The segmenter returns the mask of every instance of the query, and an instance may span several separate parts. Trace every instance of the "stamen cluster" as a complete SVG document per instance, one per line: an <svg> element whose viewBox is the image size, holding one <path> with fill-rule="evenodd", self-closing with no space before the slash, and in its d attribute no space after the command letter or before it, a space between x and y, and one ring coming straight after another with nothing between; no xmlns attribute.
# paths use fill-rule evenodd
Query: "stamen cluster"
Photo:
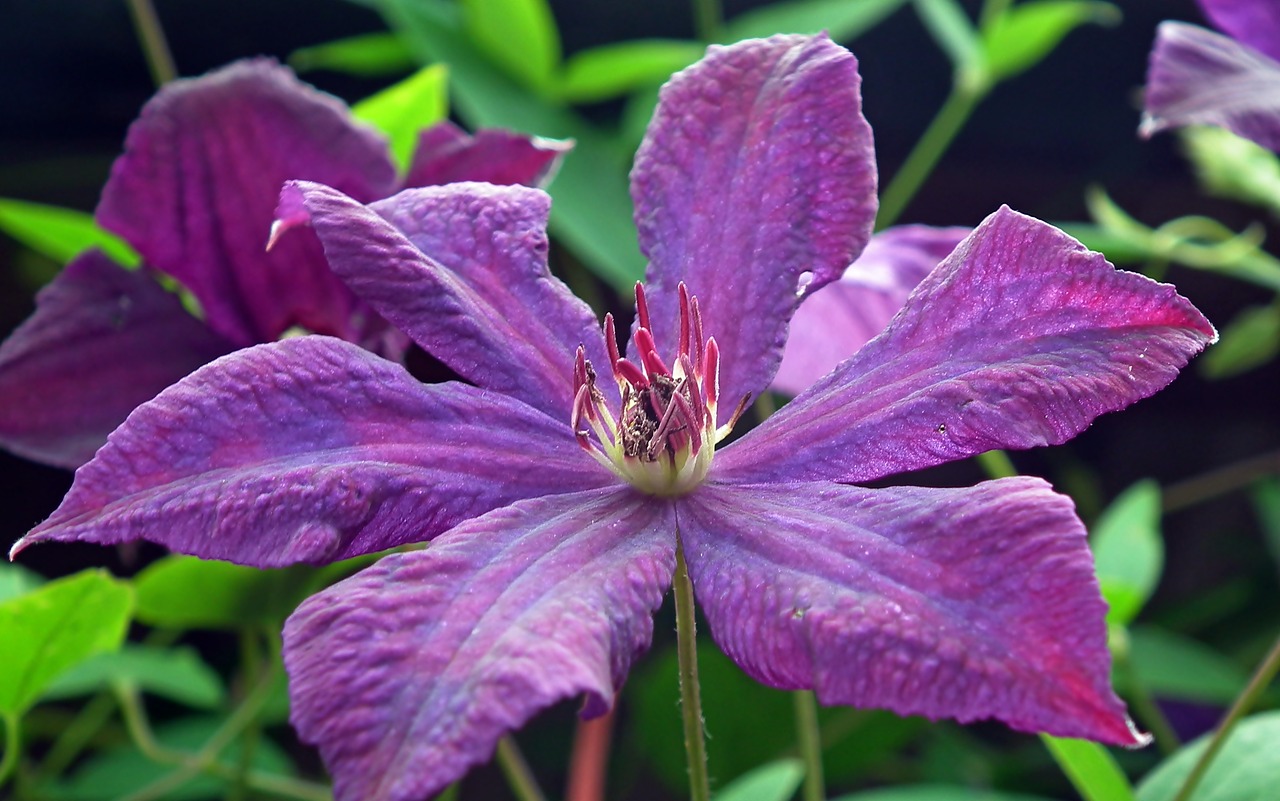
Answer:
<svg viewBox="0 0 1280 801"><path fill-rule="evenodd" d="M621 393L621 410L616 416L596 384L597 375L581 346L577 351L574 372L576 394L570 423L582 448L620 477L650 495L673 496L689 492L706 477L716 444L727 435L746 403L740 404L732 420L717 430L716 421L718 394L719 349L713 336L704 340L699 305L682 281L679 285L679 337L675 363L669 367L658 355L642 284L635 285L637 323L633 337L639 364L620 355L613 316L605 316L604 331L612 373Z"/></svg>

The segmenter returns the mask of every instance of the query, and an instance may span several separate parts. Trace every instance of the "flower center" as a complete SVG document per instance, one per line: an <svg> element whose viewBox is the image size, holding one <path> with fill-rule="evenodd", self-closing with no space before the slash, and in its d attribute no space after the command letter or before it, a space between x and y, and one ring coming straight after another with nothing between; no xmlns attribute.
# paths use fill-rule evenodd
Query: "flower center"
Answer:
<svg viewBox="0 0 1280 801"><path fill-rule="evenodd" d="M727 435L747 404L745 397L728 424L717 429L719 349L714 338L703 339L702 323L696 300L682 282L679 286L679 343L675 361L670 368L658 355L642 284L636 286L637 325L634 337L639 364L620 356L612 314L605 316L604 331L613 376L621 392L621 411L616 417L595 385L597 375L581 346L577 351L575 365L575 395L571 424L581 447L621 478L645 493L663 496L683 495L698 486L708 473L716 444Z"/></svg>

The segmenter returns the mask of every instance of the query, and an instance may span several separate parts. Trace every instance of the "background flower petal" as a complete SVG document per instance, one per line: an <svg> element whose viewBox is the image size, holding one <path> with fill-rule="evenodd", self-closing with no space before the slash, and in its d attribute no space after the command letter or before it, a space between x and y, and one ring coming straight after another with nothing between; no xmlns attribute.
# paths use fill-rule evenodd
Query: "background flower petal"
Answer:
<svg viewBox="0 0 1280 801"><path fill-rule="evenodd" d="M539 138L499 129L482 129L471 135L446 120L422 132L405 183L409 187L440 185L464 181L475 181L503 185L523 184L529 186L541 186L549 181L560 161L572 148L572 142Z"/></svg>
<svg viewBox="0 0 1280 801"><path fill-rule="evenodd" d="M566 425L509 398L456 383L423 386L400 367L349 343L326 337L305 337L244 349L204 367L137 409L77 475L70 491L54 514L15 545L13 553L39 541L85 541L104 544L146 539L183 553L265 567L301 562L322 563L431 538L461 521L522 498L593 488L612 482L614 477L582 452Z"/></svg>
<svg viewBox="0 0 1280 801"><path fill-rule="evenodd" d="M1149 136L1166 129L1190 125L1216 125L1273 150L1280 150L1280 63L1226 36L1196 26L1165 21L1159 26L1149 65L1140 134Z"/></svg>
<svg viewBox="0 0 1280 801"><path fill-rule="evenodd" d="M809 387L881 332L901 307L913 288L949 254L971 229L963 227L935 227L920 225L904 225L890 228L872 236L865 250L838 280L807 296L792 318L782 361L770 389L794 395Z"/></svg>
<svg viewBox="0 0 1280 801"><path fill-rule="evenodd" d="M759 486L707 487L681 501L677 516L696 595L718 645L752 676L765 684L786 689L813 689L822 703L886 708L896 712L971 721L994 717L1017 729L1131 745L1142 743L1111 688L1105 613L1083 527L1068 498L1056 494L1040 479L1019 477L962 489L864 488L826 483Z"/></svg>
<svg viewBox="0 0 1280 801"><path fill-rule="evenodd" d="M201 365L234 349L183 308L178 296L165 290L145 270L127 271L99 251L91 251L75 259L38 294L34 313L0 345L0 444L11 451L43 463L74 469L87 461L131 410Z"/></svg>
<svg viewBox="0 0 1280 801"><path fill-rule="evenodd" d="M676 287L683 280L700 301L705 332L716 337L721 353L721 423L728 417L743 394L761 392L773 377L782 354L788 321L803 295L837 279L867 243L876 210L876 177L871 130L861 113L860 80L854 56L823 37L780 36L709 49L706 59L674 76L666 86L630 176L641 249L650 260L646 289L662 357L674 354L678 337Z"/></svg>
<svg viewBox="0 0 1280 801"><path fill-rule="evenodd" d="M579 343L596 365L607 364L602 332L593 312L548 271L546 226L550 198L539 190L468 183L408 190L368 208L328 187L292 182L282 195L282 207L294 205L287 196L299 192L332 267L354 291L430 353L477 386L512 395L568 424L573 396L573 360Z"/></svg>
<svg viewBox="0 0 1280 801"><path fill-rule="evenodd" d="M1272 0L1198 0L1200 6L1214 25L1234 38L1275 60L1280 61L1280 5Z"/></svg>
<svg viewBox="0 0 1280 801"><path fill-rule="evenodd" d="M1023 448L1060 443L1079 433L1099 414L1120 409L1165 387L1189 359L1217 337L1210 323L1171 286L1113 268L1104 258L1050 225L1003 208L986 219L914 292L883 334L744 437L717 454L712 476L749 483L812 479L860 482L1003 448Z"/></svg>
<svg viewBox="0 0 1280 801"><path fill-rule="evenodd" d="M125 153L115 162L96 214L102 225L126 238L153 267L178 279L197 297L211 327L240 346L274 340L294 326L355 341L363 333L349 322L357 309L353 295L329 271L313 235L304 231L265 251L280 185L291 178L321 181L368 202L394 190L395 173L383 136L353 121L345 104L298 81L289 70L269 60L240 61L202 77L171 82L147 103L128 133Z"/></svg>
<svg viewBox="0 0 1280 801"><path fill-rule="evenodd" d="M616 486L596 491L525 501L464 523L422 551L388 556L370 568L304 602L285 625L285 659L291 681L292 721L303 739L318 744L333 777L337 801L413 801L430 797L492 754L497 739L554 702L586 694L585 715L598 715L609 709L633 659L647 648L652 636L652 617L672 579L675 544L670 506Z"/></svg>

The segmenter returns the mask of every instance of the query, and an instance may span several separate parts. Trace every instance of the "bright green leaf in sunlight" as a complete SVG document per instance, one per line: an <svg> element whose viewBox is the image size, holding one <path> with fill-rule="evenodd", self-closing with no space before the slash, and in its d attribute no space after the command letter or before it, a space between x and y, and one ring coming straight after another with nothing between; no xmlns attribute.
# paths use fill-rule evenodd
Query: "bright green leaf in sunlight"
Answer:
<svg viewBox="0 0 1280 801"><path fill-rule="evenodd" d="M589 49L579 52L566 61L555 93L566 102L577 103L597 101L619 96L647 86L655 86L664 82L675 72L691 64L704 55L705 47L693 41L652 39L622 42Z"/></svg>
<svg viewBox="0 0 1280 801"><path fill-rule="evenodd" d="M43 695L48 699L82 696L109 688L113 682L127 683L149 693L198 709L217 709L225 700L225 691L217 674L193 649L185 647L161 648L126 644L120 651L96 655L70 669L57 678Z"/></svg>
<svg viewBox="0 0 1280 801"><path fill-rule="evenodd" d="M1280 739L1280 711L1272 711L1244 718L1232 732L1187 801L1272 801L1280 792L1280 760L1277 756ZM1210 740L1206 735L1178 751L1149 774L1138 786L1137 801L1172 801Z"/></svg>
<svg viewBox="0 0 1280 801"><path fill-rule="evenodd" d="M380 77L401 74L411 71L416 64L408 48L400 38L389 32L375 32L341 39L295 50L288 56L288 63L297 73L322 69L364 77Z"/></svg>
<svg viewBox="0 0 1280 801"><path fill-rule="evenodd" d="M1233 377L1268 363L1280 353L1280 305L1273 303L1265 306L1255 306L1244 309L1219 331L1220 339L1214 346L1206 351L1197 365L1203 375L1212 379L1223 379Z"/></svg>
<svg viewBox="0 0 1280 801"><path fill-rule="evenodd" d="M1030 0L1010 7L992 19L982 32L982 45L986 66L993 78L997 80L1010 77L1026 70L1043 60L1069 32L1083 24L1117 25L1121 19L1120 9L1109 3L1084 0Z"/></svg>
<svg viewBox="0 0 1280 801"><path fill-rule="evenodd" d="M970 787L928 784L884 788L841 796L833 801L1048 801L1042 797Z"/></svg>
<svg viewBox="0 0 1280 801"><path fill-rule="evenodd" d="M65 265L82 252L92 247L98 247L114 260L127 267L137 267L140 258L125 241L100 228L90 214L72 209L11 199L0 198L0 230L29 248Z"/></svg>
<svg viewBox="0 0 1280 801"><path fill-rule="evenodd" d="M848 42L873 27L890 14L905 4L906 0L860 0L853 2L846 0L791 0L791 2L776 2L753 9L729 20L724 27L723 42L729 43L752 38L763 38L783 31L793 33L816 33L826 30L834 41Z"/></svg>
<svg viewBox="0 0 1280 801"><path fill-rule="evenodd" d="M1193 165L1201 182L1211 194L1263 207L1280 217L1280 157L1266 148L1222 128L1207 126L1190 126L1179 131L1184 152Z"/></svg>
<svg viewBox="0 0 1280 801"><path fill-rule="evenodd" d="M44 578L20 565L10 563L0 560L0 603L32 591L42 583Z"/></svg>
<svg viewBox="0 0 1280 801"><path fill-rule="evenodd" d="M1108 622L1114 625L1127 625L1142 609L1158 582L1163 568L1164 550L1160 529L1161 497L1159 486L1154 481L1145 480L1135 484L1120 494L1104 512L1093 527L1091 543L1102 593L1109 605Z"/></svg>
<svg viewBox="0 0 1280 801"><path fill-rule="evenodd" d="M22 714L39 699L47 686L60 674L96 653L119 649L130 618L133 596L130 586L101 571L84 571L69 577L50 582L33 591L0 604L0 641L3 645L3 656L0 660L0 714Z"/></svg>
<svg viewBox="0 0 1280 801"><path fill-rule="evenodd" d="M468 36L488 57L491 62L500 66L507 75L526 88L542 93L551 87L554 74L560 63L561 55L559 36L551 9L545 0L461 0L464 26Z"/></svg>
<svg viewBox="0 0 1280 801"><path fill-rule="evenodd" d="M1129 639L1129 660L1137 680L1152 695L1189 701L1224 705L1230 703L1246 684L1248 677L1243 669L1213 649L1187 637L1162 629L1141 626L1131 629Z"/></svg>
<svg viewBox="0 0 1280 801"><path fill-rule="evenodd" d="M787 759L763 765L741 776L715 793L715 801L788 801L794 794L804 776L804 768L799 760Z"/></svg>
<svg viewBox="0 0 1280 801"><path fill-rule="evenodd" d="M1134 801L1133 790L1125 773L1121 770L1114 757L1104 746L1087 740L1060 738L1042 734L1040 738L1084 801Z"/></svg>
<svg viewBox="0 0 1280 801"><path fill-rule="evenodd" d="M312 569L305 566L268 570L174 555L153 563L135 578L138 620L153 626L179 628L239 629L259 625L277 627L303 598Z"/></svg>
<svg viewBox="0 0 1280 801"><path fill-rule="evenodd" d="M421 131L445 118L448 112L447 69L444 65L434 65L422 69L405 79L355 104L352 110L356 118L372 125L388 136L393 157L401 174L407 171Z"/></svg>

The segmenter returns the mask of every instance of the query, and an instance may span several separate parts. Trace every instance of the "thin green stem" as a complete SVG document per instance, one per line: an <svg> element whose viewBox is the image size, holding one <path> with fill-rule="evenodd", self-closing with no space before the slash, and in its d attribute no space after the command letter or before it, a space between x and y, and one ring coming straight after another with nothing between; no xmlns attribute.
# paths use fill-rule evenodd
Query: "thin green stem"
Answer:
<svg viewBox="0 0 1280 801"><path fill-rule="evenodd" d="M93 697L61 732L40 764L34 781L38 785L62 773L86 747L111 717L116 708L115 698L107 691Z"/></svg>
<svg viewBox="0 0 1280 801"><path fill-rule="evenodd" d="M673 584L675 598L679 681L685 745L690 784L690 801L709 801L710 795L703 720L697 666L695 610L693 591L684 556L681 538L677 535L676 569Z"/></svg>
<svg viewBox="0 0 1280 801"><path fill-rule="evenodd" d="M1256 702L1280 669L1280 639L1278 637L1271 650L1261 663L1248 684L1235 701L1186 779L1173 801L1185 801L1189 799L1237 723Z"/></svg>
<svg viewBox="0 0 1280 801"><path fill-rule="evenodd" d="M822 752L815 695L810 691L800 691L792 694L794 703L798 747L805 766L805 776L803 788L803 801L825 801L825 790L822 759Z"/></svg>
<svg viewBox="0 0 1280 801"><path fill-rule="evenodd" d="M161 25L151 0L128 0L128 6L154 83L159 87L177 78L177 71Z"/></svg>
<svg viewBox="0 0 1280 801"><path fill-rule="evenodd" d="M1163 511L1167 513L1190 507L1207 500L1250 486L1260 478L1280 475L1280 451L1274 451L1213 470L1170 485L1163 491Z"/></svg>
<svg viewBox="0 0 1280 801"><path fill-rule="evenodd" d="M957 80L943 105L882 194L876 224L876 230L883 230L896 222L985 94L984 90L977 89Z"/></svg>
<svg viewBox="0 0 1280 801"><path fill-rule="evenodd" d="M975 459L991 479L1007 478L1017 476L1018 471L1005 451L1001 450L994 450L978 454Z"/></svg>
<svg viewBox="0 0 1280 801"><path fill-rule="evenodd" d="M723 25L723 14L719 0L693 0L695 30L698 38L707 43L718 41Z"/></svg>
<svg viewBox="0 0 1280 801"><path fill-rule="evenodd" d="M507 780L509 787L520 801L545 801L545 798L530 769L513 738L509 735L505 735L498 741L496 754L498 763Z"/></svg>
<svg viewBox="0 0 1280 801"><path fill-rule="evenodd" d="M4 745L3 756L0 756L0 787L5 783L18 764L18 756L21 749L21 725L19 716L11 713L2 713L0 717L2 719L4 735Z"/></svg>

